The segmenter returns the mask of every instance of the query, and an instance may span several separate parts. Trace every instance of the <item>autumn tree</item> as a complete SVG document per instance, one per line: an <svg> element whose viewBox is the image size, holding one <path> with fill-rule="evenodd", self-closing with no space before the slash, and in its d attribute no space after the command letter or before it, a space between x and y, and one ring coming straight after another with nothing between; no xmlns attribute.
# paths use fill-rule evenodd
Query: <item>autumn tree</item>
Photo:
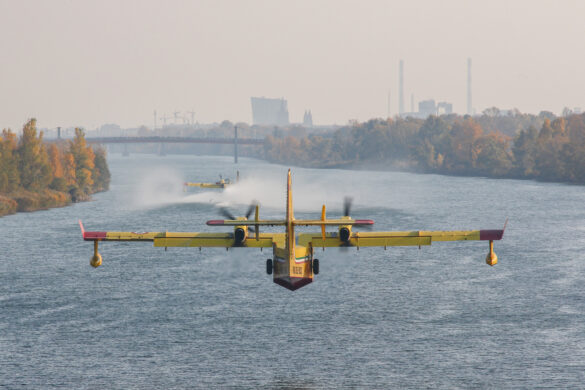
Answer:
<svg viewBox="0 0 585 390"><path fill-rule="evenodd" d="M95 174L94 186L94 190L98 191L102 191L108 189L109 187L111 175L107 164L106 157L106 152L104 148L100 148L95 150L95 158L94 162L95 168L94 170Z"/></svg>
<svg viewBox="0 0 585 390"><path fill-rule="evenodd" d="M16 135L9 130L4 129L0 138L0 193L8 193L14 191L19 187L20 181L20 176L18 168L16 151L17 145Z"/></svg>
<svg viewBox="0 0 585 390"><path fill-rule="evenodd" d="M75 171L75 177L77 181L77 188L85 194L89 194L93 185L92 173L94 166L94 155L91 149L87 147L84 133L82 129L76 127L75 132L75 137L73 141L69 141L69 149L74 161Z"/></svg>
<svg viewBox="0 0 585 390"><path fill-rule="evenodd" d="M45 147L42 142L42 131L37 138L36 119L31 119L24 126L22 135L19 141L17 151L21 185L27 190L36 191L47 188L52 179L52 170L49 164L49 159Z"/></svg>
<svg viewBox="0 0 585 390"><path fill-rule="evenodd" d="M49 161L52 170L53 180L49 187L52 189L63 192L67 192L67 183L64 177L65 175L63 164L64 157L55 143L51 143L48 149Z"/></svg>

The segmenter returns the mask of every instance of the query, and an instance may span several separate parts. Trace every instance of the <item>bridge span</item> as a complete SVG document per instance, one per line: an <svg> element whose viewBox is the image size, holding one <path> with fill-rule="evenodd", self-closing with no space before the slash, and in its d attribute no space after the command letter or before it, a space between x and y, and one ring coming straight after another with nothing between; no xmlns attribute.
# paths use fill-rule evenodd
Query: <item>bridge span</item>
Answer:
<svg viewBox="0 0 585 390"><path fill-rule="evenodd" d="M237 126L234 133L234 138L222 138L218 137L214 138L204 137L173 137L151 136L108 137L86 137L86 142L92 144L119 144L142 143L159 143L163 144L168 143L183 143L216 144L234 144L234 162L238 164L238 145L264 145L264 139L254 138L238 138L237 133Z"/></svg>
<svg viewBox="0 0 585 390"><path fill-rule="evenodd" d="M153 136L149 137L133 136L128 137L85 137L87 143L100 144L114 144L118 143L122 144L135 143L196 143L219 144L257 145L264 145L264 139L254 138L219 138L197 137L167 137Z"/></svg>

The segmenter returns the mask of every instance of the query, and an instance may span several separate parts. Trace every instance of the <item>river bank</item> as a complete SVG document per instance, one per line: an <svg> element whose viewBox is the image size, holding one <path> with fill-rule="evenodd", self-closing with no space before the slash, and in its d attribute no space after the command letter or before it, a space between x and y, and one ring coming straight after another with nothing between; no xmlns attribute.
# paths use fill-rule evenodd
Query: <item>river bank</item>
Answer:
<svg viewBox="0 0 585 390"><path fill-rule="evenodd" d="M13 193L0 195L0 217L17 213L18 212L31 212L55 208L68 206L76 202L87 201L92 198L88 195L84 195L73 200L71 194L50 189L46 189L41 192L35 192L23 190Z"/></svg>
<svg viewBox="0 0 585 390"><path fill-rule="evenodd" d="M37 134L36 119L31 119L24 126L20 138L10 130L3 130L0 136L0 217L18 212L28 212L66 206L72 203L89 200L92 193L109 190L110 174L106 160L105 148L87 146L83 130L75 129L76 134L73 140L48 143L44 141L42 131Z"/></svg>

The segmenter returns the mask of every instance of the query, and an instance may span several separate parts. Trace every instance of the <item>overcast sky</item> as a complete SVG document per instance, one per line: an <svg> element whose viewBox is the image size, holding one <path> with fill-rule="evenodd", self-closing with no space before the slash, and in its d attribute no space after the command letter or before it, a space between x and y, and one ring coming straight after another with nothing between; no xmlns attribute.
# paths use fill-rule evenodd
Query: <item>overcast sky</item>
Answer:
<svg viewBox="0 0 585 390"><path fill-rule="evenodd" d="M391 114L396 114L398 106L398 62L405 60L405 107L410 110L410 98L453 102L455 112L465 113L467 57L473 58L473 105L478 113L487 107L514 108L535 114L544 109L559 113L565 106L585 108L585 1L492 0L388 1L293 0L287 1L164 1L160 0L38 1L0 0L0 127L20 128L28 117L37 117L40 127L81 126L92 129L105 123L116 123L124 127L153 124L153 110L171 116L173 111L196 111L195 120L205 123L225 120L251 122L250 96L283 97L288 100L291 122L301 122L304 110L311 108L315 124L344 124L350 119L364 120L387 116L389 90L391 94Z"/></svg>

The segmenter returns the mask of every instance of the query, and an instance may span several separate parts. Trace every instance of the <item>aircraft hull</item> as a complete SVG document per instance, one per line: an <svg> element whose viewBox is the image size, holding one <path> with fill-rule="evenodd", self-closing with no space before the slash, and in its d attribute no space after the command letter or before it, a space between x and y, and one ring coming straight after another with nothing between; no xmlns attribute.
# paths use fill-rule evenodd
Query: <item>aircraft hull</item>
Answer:
<svg viewBox="0 0 585 390"><path fill-rule="evenodd" d="M312 278L294 277L287 276L285 277L274 278L274 283L275 283L292 291L294 291L312 282L313 280Z"/></svg>

